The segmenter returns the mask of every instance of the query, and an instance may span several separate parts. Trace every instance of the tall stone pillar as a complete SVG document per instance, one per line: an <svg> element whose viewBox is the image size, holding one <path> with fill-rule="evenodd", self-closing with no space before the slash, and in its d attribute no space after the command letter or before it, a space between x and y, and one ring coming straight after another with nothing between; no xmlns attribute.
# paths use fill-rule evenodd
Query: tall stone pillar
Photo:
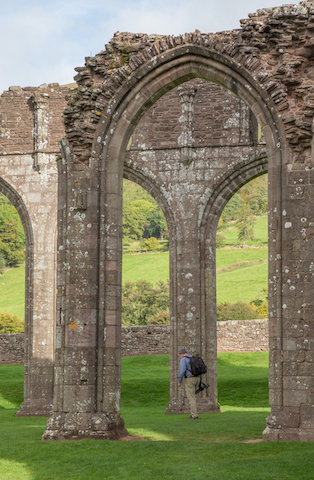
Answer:
<svg viewBox="0 0 314 480"><path fill-rule="evenodd" d="M59 206L57 306L55 378L53 415L48 421L43 440L54 440L84 438L107 439L116 439L127 434L123 420L119 413L120 387L120 344L119 337L120 327L116 313L116 305L114 301L110 303L110 291L116 291L116 272L112 271L113 276L110 280L110 272L106 275L107 289L103 290L104 270L103 253L109 240L102 241L99 237L100 207L99 170L72 162L66 142L62 145L63 160L59 162Z"/></svg>
<svg viewBox="0 0 314 480"><path fill-rule="evenodd" d="M212 413L221 411L217 402L217 389L216 362L211 361L216 358L216 351L214 347L214 355L211 349L211 344L216 345L216 339L215 335L210 336L205 324L206 320L204 308L204 301L201 270L201 257L199 235L196 212L191 205L185 204L185 212L181 211L182 217L177 223L177 239L173 262L176 267L171 269L175 279L173 288L174 292L170 291L171 299L171 334L170 371L170 399L166 413L189 413L190 409L185 394L184 388L178 386L178 373L179 359L177 353L179 349L184 348L193 355L200 355L208 366L208 373L203 376L203 381L211 384L209 389L197 395L197 407L199 413Z"/></svg>
<svg viewBox="0 0 314 480"><path fill-rule="evenodd" d="M26 296L25 341L24 394L24 400L16 416L49 416L52 411L54 371L55 305L56 261L57 185L57 174L55 164L55 155L47 152L48 140L48 104L49 98L47 94L38 91L33 94L34 118L33 139L34 143L33 160L33 169L29 165L26 175L30 177L28 190L25 194L31 218L33 231L33 245L28 246L29 250L26 254L34 260L27 270L26 286L29 290Z"/></svg>
<svg viewBox="0 0 314 480"><path fill-rule="evenodd" d="M313 219L314 177L311 168L305 164L291 164L283 166L282 183L281 189L278 188L278 173L273 168L270 173L271 188L270 193L270 211L269 215L270 229L269 311L270 348L269 355L269 398L272 412L267 418L263 438L268 441L314 441L314 319L313 315L314 267L314 223ZM282 197L282 207L279 211L274 198L278 189ZM282 251L278 251L278 244L282 244Z"/></svg>

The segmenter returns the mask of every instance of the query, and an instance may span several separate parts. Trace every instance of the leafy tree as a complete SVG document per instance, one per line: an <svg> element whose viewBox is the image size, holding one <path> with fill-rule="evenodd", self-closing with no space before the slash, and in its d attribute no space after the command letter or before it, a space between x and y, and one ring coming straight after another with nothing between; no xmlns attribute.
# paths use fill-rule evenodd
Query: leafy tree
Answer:
<svg viewBox="0 0 314 480"><path fill-rule="evenodd" d="M145 219L141 211L135 208L130 205L126 205L123 209L123 237L127 237L134 240L140 239L142 236L144 231Z"/></svg>
<svg viewBox="0 0 314 480"><path fill-rule="evenodd" d="M136 282L126 282L122 289L122 325L147 325L148 321L158 310L163 311L169 311L169 283L159 282L156 287L151 283L144 280L140 280Z"/></svg>
<svg viewBox="0 0 314 480"><path fill-rule="evenodd" d="M15 315L8 313L0 313L0 334L13 333L23 333L24 331L24 322L16 315Z"/></svg>
<svg viewBox="0 0 314 480"><path fill-rule="evenodd" d="M250 203L251 208L255 215L262 215L267 212L268 198L268 175L263 175L257 178L256 178L245 185L236 193L232 197L227 204L224 209L221 216L224 222L228 222L237 219L237 212L242 202Z"/></svg>
<svg viewBox="0 0 314 480"><path fill-rule="evenodd" d="M153 316L148 319L147 324L150 325L154 325L169 324L170 320L170 315L169 311L164 311L158 310Z"/></svg>
<svg viewBox="0 0 314 480"><path fill-rule="evenodd" d="M138 185L125 179L123 185L123 236L134 240L138 240L142 238L147 238L154 237L158 239L166 238L168 234L166 221L162 211L157 203L148 192Z"/></svg>
<svg viewBox="0 0 314 480"><path fill-rule="evenodd" d="M16 210L12 204L4 204L0 206L0 253L4 256L7 266L13 266L23 262L25 258L25 239L23 227L19 216Z"/></svg>
<svg viewBox="0 0 314 480"><path fill-rule="evenodd" d="M237 217L236 226L238 230L238 240L242 243L242 247L244 247L247 240L255 240L254 234L254 230L255 218L251 209L247 202L242 202L237 212Z"/></svg>
<svg viewBox="0 0 314 480"><path fill-rule="evenodd" d="M147 218L147 225L144 232L144 238L155 237L155 238L163 240L164 237L167 236L167 223L163 213L159 206L156 204L154 208L148 213Z"/></svg>

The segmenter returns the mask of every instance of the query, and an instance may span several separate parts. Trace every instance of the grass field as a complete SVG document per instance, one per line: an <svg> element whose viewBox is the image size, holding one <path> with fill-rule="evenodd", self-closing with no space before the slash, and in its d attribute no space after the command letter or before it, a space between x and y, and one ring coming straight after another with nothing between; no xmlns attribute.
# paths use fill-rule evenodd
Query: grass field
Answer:
<svg viewBox="0 0 314 480"><path fill-rule="evenodd" d="M254 229L255 240L249 240L245 243L248 245L255 245L262 246L268 244L268 227L267 222L268 220L266 215L262 217L256 217L256 221ZM230 223L226 229L220 229L219 231L224 235L226 239L224 243L226 245L236 245L239 243L237 239L238 233L234 223Z"/></svg>
<svg viewBox="0 0 314 480"><path fill-rule="evenodd" d="M25 288L25 266L24 264L16 268L12 268L4 272L4 274L0 276L0 313L8 312L18 316L22 319L24 318Z"/></svg>
<svg viewBox="0 0 314 480"><path fill-rule="evenodd" d="M240 249L242 248L229 248L218 249L216 253L217 259L217 302L235 302L240 301L249 302L258 297L262 288L266 288L268 283L268 266L267 261L268 249L265 247ZM123 267L122 280L124 284L127 281L134 281L142 279L152 282L156 284L159 280L165 281L169 279L169 252L140 255L125 255L123 258ZM244 264L239 267L238 264Z"/></svg>
<svg viewBox="0 0 314 480"><path fill-rule="evenodd" d="M186 422L187 415L164 415L169 389L169 356L126 357L122 359L122 401L121 412L130 435L137 439L130 441L99 441L89 440L46 443L39 440L45 428L46 418L13 417L22 399L23 369L20 365L0 366L0 480L144 480L176 480L181 477L193 480L266 480L312 480L314 465L313 444L303 442L271 443L242 443L249 439L260 439L265 425L265 418L269 411L267 404L267 352L250 353L220 353L218 360L219 397L222 407L222 414L202 414L197 422Z"/></svg>
<svg viewBox="0 0 314 480"><path fill-rule="evenodd" d="M264 247L243 249L227 247L217 250L217 302L235 302L240 301L249 302L258 297L261 289L267 287L267 261L268 249ZM160 280L166 282L169 278L169 251L160 253L151 253L135 255L123 255L123 270L122 279L124 284L127 280L132 282L143 279L156 284ZM24 287L25 265L6 271L0 278L0 312L7 312L15 314L22 318L24 317Z"/></svg>

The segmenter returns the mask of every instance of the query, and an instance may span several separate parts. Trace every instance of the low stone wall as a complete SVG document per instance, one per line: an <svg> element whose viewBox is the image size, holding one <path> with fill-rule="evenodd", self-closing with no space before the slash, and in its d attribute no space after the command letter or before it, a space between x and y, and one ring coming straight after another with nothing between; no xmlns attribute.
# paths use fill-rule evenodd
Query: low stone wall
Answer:
<svg viewBox="0 0 314 480"><path fill-rule="evenodd" d="M231 320L217 322L217 347L219 352L232 351L269 351L268 319L258 319L254 320L233 321Z"/></svg>
<svg viewBox="0 0 314 480"><path fill-rule="evenodd" d="M217 322L217 341L218 351L222 352L227 351L268 351L268 319L262 319L260 320L232 321ZM170 345L170 325L156 325L154 326L135 326L122 328L122 334L121 338L122 348L122 356L129 356L155 354L164 354L169 353ZM24 334L0 334L0 364L6 364L23 363L24 355Z"/></svg>
<svg viewBox="0 0 314 480"><path fill-rule="evenodd" d="M0 364L15 364L24 363L24 333L18 334L0 334Z"/></svg>

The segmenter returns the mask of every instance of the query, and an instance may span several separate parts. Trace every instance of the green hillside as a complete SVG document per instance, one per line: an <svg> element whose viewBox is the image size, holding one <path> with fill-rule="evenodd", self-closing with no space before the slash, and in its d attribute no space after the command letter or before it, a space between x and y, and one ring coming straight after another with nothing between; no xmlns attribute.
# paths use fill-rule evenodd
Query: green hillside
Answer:
<svg viewBox="0 0 314 480"><path fill-rule="evenodd" d="M267 223L268 221L267 216L256 217L254 229L255 240L249 240L245 243L249 246L256 245L260 246L264 246L268 244L268 227ZM227 228L220 228L219 232L223 234L226 239L224 242L225 245L239 245L238 236L238 232L235 225L235 222L230 222Z"/></svg>
<svg viewBox="0 0 314 480"><path fill-rule="evenodd" d="M261 289L267 287L267 261L268 249L265 247L241 249L229 247L217 250L217 303L228 301L233 303L240 301L249 302L258 297ZM160 281L167 281L169 277L169 252L162 252L123 256L123 267L122 282L134 282L143 279L156 284ZM0 278L0 313L8 312L17 315L24 319L24 289L25 265L6 271Z"/></svg>
<svg viewBox="0 0 314 480"><path fill-rule="evenodd" d="M24 294L25 286L25 264L21 265L21 266L7 270L0 277L0 313L4 313L6 312L11 313L17 315L22 319L24 318L24 312L25 292Z"/></svg>
<svg viewBox="0 0 314 480"><path fill-rule="evenodd" d="M226 248L217 250L217 302L229 302L234 303L238 301L243 301L247 303L258 297L262 288L267 288L268 280L268 266L267 261L268 249L264 247L257 248ZM156 284L159 280L166 281L169 279L169 252L140 255L124 255L123 260L122 279L123 283L128 281L133 282L143 279Z"/></svg>

